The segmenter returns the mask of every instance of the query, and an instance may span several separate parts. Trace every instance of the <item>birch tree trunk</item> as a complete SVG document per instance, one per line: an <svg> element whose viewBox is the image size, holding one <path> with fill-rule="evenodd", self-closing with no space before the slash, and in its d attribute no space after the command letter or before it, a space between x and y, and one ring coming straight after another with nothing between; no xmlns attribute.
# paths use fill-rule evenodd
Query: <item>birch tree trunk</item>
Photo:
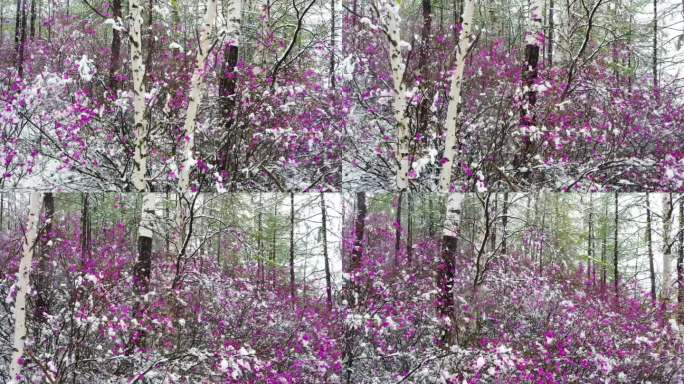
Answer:
<svg viewBox="0 0 684 384"><path fill-rule="evenodd" d="M396 0L387 0L382 3L385 7L386 25L386 29L389 46L388 47L390 63L392 73L393 95L393 101L392 106L393 112L397 126L397 142L395 150L395 154L396 158L399 163L399 167L397 171L395 183L398 190L404 190L408 188L409 182L408 178L410 163L409 155L410 147L410 143L409 120L406 114L407 103L406 96L406 85L403 80L405 71L405 65L402 53L402 43L400 31L400 7Z"/></svg>
<svg viewBox="0 0 684 384"><path fill-rule="evenodd" d="M190 174L196 162L193 155L195 130L199 105L204 84L205 62L210 50L212 46L212 41L210 37L212 31L216 20L217 12L217 4L216 0L207 0L206 10L199 38L199 49L197 53L195 67L191 78L189 98L183 130L184 134L181 140L182 146L181 154L182 160L182 166L179 179L179 188L182 194L186 192L190 189Z"/></svg>
<svg viewBox="0 0 684 384"><path fill-rule="evenodd" d="M138 258L135 269L136 284L139 290L140 294L146 294L148 289L151 270L151 256L152 250L153 228L156 218L155 212L157 200L156 194L150 193L145 193L142 198L141 217L138 230Z"/></svg>
<svg viewBox="0 0 684 384"><path fill-rule="evenodd" d="M129 33L130 57L132 69L133 89L134 125L134 135L135 139L134 158L132 182L135 189L141 193L149 189L146 182L148 149L148 139L149 129L146 117L146 104L145 97L146 91L144 81L145 68L143 63L142 40L142 30L143 20L142 5L140 0L129 0L130 13L129 18L130 22Z"/></svg>
<svg viewBox="0 0 684 384"><path fill-rule="evenodd" d="M465 61L472 39L472 25L474 21L474 15L476 4L476 0L465 0L462 19L462 28L457 47L455 62L456 67L452 75L449 93L449 103L447 109L447 114L445 123L446 133L445 149L442 169L440 173L439 190L444 193L450 193L452 172L457 148L457 126L462 114L462 87Z"/></svg>
<svg viewBox="0 0 684 384"><path fill-rule="evenodd" d="M536 127L537 123L534 111L537 99L537 91L535 85L538 73L538 65L540 53L540 37L543 32L543 0L529 0L529 15L530 27L525 36L525 53L522 71L523 89L523 96L522 107L520 111L520 132L523 141L519 152L513 162L515 168L525 167L529 154L531 150L532 140L531 136L537 131Z"/></svg>
<svg viewBox="0 0 684 384"><path fill-rule="evenodd" d="M454 341L455 322L454 299L454 294L453 290L455 274L455 261L458 245L458 228L460 224L463 200L465 195L452 193L447 195L446 214L443 232L442 241L441 261L438 268L437 275L437 286L439 291L438 314L441 320L442 324L441 340L444 346L448 348Z"/></svg>
<svg viewBox="0 0 684 384"><path fill-rule="evenodd" d="M29 290L30 283L29 278L31 270L34 248L37 241L40 214L43 198L43 194L39 192L33 192L30 197L30 204L27 222L25 241L23 245L22 255L18 272L16 285L17 289L13 312L14 318L13 351L11 359L9 374L11 384L21 382L17 378L21 371L22 366L20 362L24 353L25 339L27 333L26 320L26 296Z"/></svg>

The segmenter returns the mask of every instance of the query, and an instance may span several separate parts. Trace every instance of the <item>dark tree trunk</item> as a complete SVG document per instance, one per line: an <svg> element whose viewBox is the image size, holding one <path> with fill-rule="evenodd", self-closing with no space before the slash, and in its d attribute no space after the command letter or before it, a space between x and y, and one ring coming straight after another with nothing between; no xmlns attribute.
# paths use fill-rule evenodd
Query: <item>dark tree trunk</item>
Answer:
<svg viewBox="0 0 684 384"><path fill-rule="evenodd" d="M498 193L494 193L494 217L490 223L490 249L492 253L496 252L497 244L497 233L496 218L498 214Z"/></svg>
<svg viewBox="0 0 684 384"><path fill-rule="evenodd" d="M679 323L684 323L684 195L679 195L679 210L678 245L677 272L677 288L678 310L678 317Z"/></svg>
<svg viewBox="0 0 684 384"><path fill-rule="evenodd" d="M608 215L608 206L607 201L603 198L604 212L604 227L602 231L601 265L601 286L602 290L606 290L607 280L607 235L608 229L607 225Z"/></svg>
<svg viewBox="0 0 684 384"><path fill-rule="evenodd" d="M618 192L614 192L614 243L613 266L614 270L613 273L615 294L617 299L619 292L619 281L618 260L619 252L618 229L619 220L618 211Z"/></svg>
<svg viewBox="0 0 684 384"><path fill-rule="evenodd" d="M433 204L431 196L428 195L428 233L429 237L433 237L435 234L433 218Z"/></svg>
<svg viewBox="0 0 684 384"><path fill-rule="evenodd" d="M437 287L438 291L437 312L439 317L443 323L441 328L440 340L443 348L447 348L454 343L456 326L455 321L454 293L453 291L455 275L455 261L458 250L458 227L461 225L462 201L456 201L452 206L452 200L453 196L447 196L447 202L445 224L445 230L442 236L442 248L437 273Z"/></svg>
<svg viewBox="0 0 684 384"><path fill-rule="evenodd" d="M360 265L363 252L363 241L365 225L365 221L367 212L365 192L356 192L356 203L357 215L355 223L355 235L356 237L350 260L350 271L355 271Z"/></svg>
<svg viewBox="0 0 684 384"><path fill-rule="evenodd" d="M546 54L547 64L549 68L553 66L553 50L554 28L555 28L554 21L554 0L549 0L549 4L548 17L549 18L548 25L548 32L546 37L547 41L547 47Z"/></svg>
<svg viewBox="0 0 684 384"><path fill-rule="evenodd" d="M146 26L147 34L146 47L145 68L143 80L145 82L147 89L149 89L150 75L154 73L153 64L154 64L153 59L156 37L153 30L154 0L148 0L148 16Z"/></svg>
<svg viewBox="0 0 684 384"><path fill-rule="evenodd" d="M265 278L263 252L263 243L262 238L263 234L262 203L262 196L260 191L259 193L259 198L257 218L257 249L259 264L259 278L261 286L265 286Z"/></svg>
<svg viewBox="0 0 684 384"><path fill-rule="evenodd" d="M418 132L422 133L427 132L431 113L430 109L432 102L434 91L430 86L429 57L431 36L432 10L431 0L422 0L422 12L423 22L421 32L421 43L419 60L419 64L421 79L420 79L424 96L421 101L418 111L418 119L417 126Z"/></svg>
<svg viewBox="0 0 684 384"><path fill-rule="evenodd" d="M502 252L505 256L507 253L507 233L508 211L508 192L504 192L503 210L502 225Z"/></svg>
<svg viewBox="0 0 684 384"><path fill-rule="evenodd" d="M410 192L407 196L407 236L406 245L407 263L410 267L412 263L413 247L413 221L412 214L413 208L412 195Z"/></svg>
<svg viewBox="0 0 684 384"><path fill-rule="evenodd" d="M221 72L221 76L219 80L219 94L222 118L223 118L223 125L226 130L231 129L233 124L233 115L236 103L236 75L234 71L238 61L239 55L239 48L235 45L228 45L223 52L223 60ZM219 155L219 162L221 170L229 171L235 167L231 163L231 154L233 151L233 142L230 139L222 144Z"/></svg>
<svg viewBox="0 0 684 384"><path fill-rule="evenodd" d="M324 261L325 272L326 286L326 299L329 311L332 308L332 291L331 278L328 254L327 241L327 215L325 197L325 195L322 191L320 194L321 205L322 227L321 229Z"/></svg>
<svg viewBox="0 0 684 384"><path fill-rule="evenodd" d="M397 200L397 205L395 215L395 255L394 264L397 265L399 264L399 252L401 248L401 214L403 195L404 191L400 191Z"/></svg>
<svg viewBox="0 0 684 384"><path fill-rule="evenodd" d="M112 34L110 63L109 70L109 87L115 92L119 87L117 76L121 63L121 36L119 31L115 28L113 28ZM116 20L122 19L122 0L112 0L111 7L112 5L112 15L115 21Z"/></svg>
<svg viewBox="0 0 684 384"><path fill-rule="evenodd" d="M330 71L329 75L331 84L331 89L335 90L336 86L335 75L335 38L336 34L335 17L336 16L335 11L335 0L331 0L331 28L330 51Z"/></svg>
<svg viewBox="0 0 684 384"><path fill-rule="evenodd" d="M653 54L652 63L652 71L653 81L654 95L658 100L658 94L657 90L658 86L658 45L658 38L657 34L658 30L658 11L657 0L653 0L653 10L654 14L653 23L653 48L652 56Z"/></svg>
<svg viewBox="0 0 684 384"><path fill-rule="evenodd" d="M651 217L650 200L649 193L646 193L646 211L647 227L646 232L648 251L649 266L650 280L650 293L652 302L655 307L656 304L656 285L655 276L654 259L652 245L652 228Z"/></svg>
<svg viewBox="0 0 684 384"><path fill-rule="evenodd" d="M276 266L277 234L277 222L276 220L278 212L277 208L277 204L274 204L273 214L274 220L274 225L272 237L271 241L272 243L270 258L272 284L276 285L275 275L276 277Z"/></svg>
<svg viewBox="0 0 684 384"><path fill-rule="evenodd" d="M592 270L593 255L594 257L593 250L593 205L592 196L593 195L589 194L588 230L587 245L587 278L591 280L592 273L591 268Z"/></svg>
<svg viewBox="0 0 684 384"><path fill-rule="evenodd" d="M448 236L444 235L442 239L441 261L438 268L437 275L437 285L439 290L438 313L441 319L449 320L447 325L443 327L442 333L440 339L444 346L452 345L453 339L454 301L453 294L453 290L455 274L455 259L458 248L458 238L455 236Z"/></svg>
<svg viewBox="0 0 684 384"><path fill-rule="evenodd" d="M82 196L81 226L81 252L82 262L85 263L85 261L89 259L90 255L90 239L91 235L90 230L89 207L89 197L87 193L83 193Z"/></svg>
<svg viewBox="0 0 684 384"><path fill-rule="evenodd" d="M537 92L534 86L535 81L538 75L538 65L540 53L539 43L526 43L524 53L524 59L522 67L522 77L523 85L526 90L524 93L522 106L520 110L520 126L524 129L536 125L536 117L534 111L537 99ZM520 150L516 155L513 161L513 166L517 169L523 167L526 163L532 149L532 141L527 137L523 136Z"/></svg>
<svg viewBox="0 0 684 384"><path fill-rule="evenodd" d="M19 57L21 29L21 13L23 5L22 4L22 0L17 0L16 5L15 27L14 34L15 61L15 64L18 69L19 63Z"/></svg>
<svg viewBox="0 0 684 384"><path fill-rule="evenodd" d="M290 240L289 259L290 281L290 294L292 299L296 299L295 274L294 261L295 257L294 240L294 225L295 221L294 198L294 193L290 191Z"/></svg>
<svg viewBox="0 0 684 384"><path fill-rule="evenodd" d="M18 6L17 15L17 25L20 29L15 31L15 41L17 41L17 37L16 33L19 32L18 41L18 45L16 46L17 54L17 60L16 65L19 77L23 79L24 69L24 57L26 38L26 16L25 3L21 0L17 2Z"/></svg>
<svg viewBox="0 0 684 384"><path fill-rule="evenodd" d="M3 46L4 42L4 18L5 14L4 11L4 7L0 7L0 46Z"/></svg>
<svg viewBox="0 0 684 384"><path fill-rule="evenodd" d="M145 236L139 236L138 241L138 258L136 266L136 275L138 283L139 291L144 294L148 291L151 268L152 244L152 238Z"/></svg>
<svg viewBox="0 0 684 384"><path fill-rule="evenodd" d="M35 33L36 13L36 0L31 0L30 7L30 40L33 41L35 37Z"/></svg>
<svg viewBox="0 0 684 384"><path fill-rule="evenodd" d="M50 271L48 264L49 254L48 256L49 242L52 236L52 232L54 215L54 197L52 193L45 193L44 197L43 206L45 214L45 222L39 244L39 258L36 273L36 301L34 315L39 322L46 322L46 314L49 313L49 285L51 280L49 275Z"/></svg>
<svg viewBox="0 0 684 384"><path fill-rule="evenodd" d="M138 235L138 256L134 270L134 276L135 284L134 289L136 293L136 300L133 311L135 318L140 319L142 316L143 296L149 292L149 287L151 274L152 254L152 246L153 240L150 230L139 230ZM144 330L139 329L132 334L126 351L127 356L132 354L135 347L140 347L144 345L146 334ZM143 203L141 213L140 226L149 225L144 219L147 215L144 211L146 205ZM177 283L175 279L173 286Z"/></svg>

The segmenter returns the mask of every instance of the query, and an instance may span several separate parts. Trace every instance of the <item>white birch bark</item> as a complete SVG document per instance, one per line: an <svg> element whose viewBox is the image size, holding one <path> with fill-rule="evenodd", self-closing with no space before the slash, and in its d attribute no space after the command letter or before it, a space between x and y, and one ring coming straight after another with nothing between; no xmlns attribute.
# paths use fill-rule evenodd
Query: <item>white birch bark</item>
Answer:
<svg viewBox="0 0 684 384"><path fill-rule="evenodd" d="M19 362L24 353L25 339L27 333L26 320L26 295L29 289L30 282L29 277L30 277L34 248L38 235L38 229L41 209L43 198L43 194L39 192L33 192L30 197L30 204L29 213L27 221L25 241L23 245L22 256L17 276L17 280L16 284L17 290L14 306L14 323L13 350L10 367L10 383L15 383L16 378L20 373L22 367Z"/></svg>
<svg viewBox="0 0 684 384"><path fill-rule="evenodd" d="M540 44L539 37L543 30L543 18L544 0L529 0L530 26L529 33L525 35L525 40L526 44L538 45Z"/></svg>
<svg viewBox="0 0 684 384"><path fill-rule="evenodd" d="M457 229L459 225L462 211L462 206L465 195L462 193L447 193L447 199L446 214L443 231L443 236L454 237L458 237L458 231Z"/></svg>
<svg viewBox="0 0 684 384"><path fill-rule="evenodd" d="M133 83L134 130L134 165L132 181L134 186L137 191L144 191L148 190L147 184L145 178L147 173L148 139L149 132L148 125L146 118L146 104L145 97L146 91L144 81L145 68L143 60L142 43L142 28L143 22L142 5L139 0L129 0L130 12L129 18L130 22L129 38L131 66Z"/></svg>
<svg viewBox="0 0 684 384"><path fill-rule="evenodd" d="M156 212L158 197L156 193L145 193L142 200L141 217L138 232L138 237L143 237L152 238L155 227L157 224L157 217Z"/></svg>
<svg viewBox="0 0 684 384"><path fill-rule="evenodd" d="M408 178L410 164L409 159L409 123L406 114L407 103L406 96L406 86L403 80L405 69L405 65L401 50L402 50L402 43L400 29L400 23L399 6L396 0L388 0L381 3L384 7L386 20L385 25L389 46L389 57L392 74L393 90L393 100L392 107L397 126L397 142L395 150L395 155L399 163L399 167L397 171L395 183L398 190L404 190L408 188L409 179Z"/></svg>
<svg viewBox="0 0 684 384"><path fill-rule="evenodd" d="M476 5L476 0L465 0L462 19L463 21L458 43L455 62L456 68L452 75L449 93L449 101L445 123L446 133L445 150L444 154L445 162L441 170L440 175L439 188L441 192L448 193L450 189L453 166L455 160L457 139L457 124L462 114L462 88L464 69L466 56L472 40L472 26L474 19L474 13Z"/></svg>
<svg viewBox="0 0 684 384"><path fill-rule="evenodd" d="M183 194L190 189L190 173L196 162L193 155L195 130L197 119L197 115L202 92L205 84L203 77L204 73L205 62L212 45L212 41L210 36L216 21L217 13L217 0L208 0L199 39L199 46L196 58L195 67L191 79L189 99L184 125L184 135L181 140L182 146L181 154L183 166L180 172L179 189Z"/></svg>
<svg viewBox="0 0 684 384"><path fill-rule="evenodd" d="M670 193L663 193L662 197L663 221L663 260L662 258L663 270L662 277L663 281L661 297L666 300L670 298L672 290L671 291L672 280L671 257L671 248L668 246L671 240L671 233L673 214L673 207Z"/></svg>
<svg viewBox="0 0 684 384"><path fill-rule="evenodd" d="M236 47L239 47L240 32L241 24L242 4L242 0L227 0L223 3L224 5L224 11L227 11L227 16L225 21L226 29L226 36L229 40L230 44Z"/></svg>

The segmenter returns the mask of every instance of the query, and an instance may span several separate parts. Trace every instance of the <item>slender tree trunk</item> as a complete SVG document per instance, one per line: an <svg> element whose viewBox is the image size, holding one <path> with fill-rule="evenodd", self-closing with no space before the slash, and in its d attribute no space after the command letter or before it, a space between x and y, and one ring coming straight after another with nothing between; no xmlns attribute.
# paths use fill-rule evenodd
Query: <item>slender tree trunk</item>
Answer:
<svg viewBox="0 0 684 384"><path fill-rule="evenodd" d="M83 193L82 196L81 226L81 253L82 263L89 259L90 255L90 231L89 208L89 197L87 193Z"/></svg>
<svg viewBox="0 0 684 384"><path fill-rule="evenodd" d="M663 223L663 246L662 265L663 263L662 279L661 298L668 303L671 295L671 251L672 249L671 238L672 218L674 210L671 193L665 193L662 195Z"/></svg>
<svg viewBox="0 0 684 384"><path fill-rule="evenodd" d="M432 238L435 234L433 215L433 203L432 198L429 194L428 197L428 213L429 211L428 220L428 236Z"/></svg>
<svg viewBox="0 0 684 384"><path fill-rule="evenodd" d="M0 46L3 46L4 42L4 17L5 15L4 10L4 6L0 6Z"/></svg>
<svg viewBox="0 0 684 384"><path fill-rule="evenodd" d="M395 214L395 254L394 265L398 265L400 260L399 259L399 252L401 248L401 212L403 196L404 191L400 191L397 197L397 204Z"/></svg>
<svg viewBox="0 0 684 384"><path fill-rule="evenodd" d="M1 191L0 194L0 231L4 230L3 229L4 219L4 195Z"/></svg>
<svg viewBox="0 0 684 384"><path fill-rule="evenodd" d="M239 46L241 22L242 0L233 0L226 2L230 8L228 10L228 41L225 46L223 52L223 59L219 84L219 91L220 103L222 110L223 125L226 131L232 129L234 120L233 115L237 100L236 89L237 81L235 70L239 57ZM229 139L232 135L227 135L227 139L222 142L218 155L218 163L221 170L229 172L233 172L239 165L236 157L234 153L234 148L235 143Z"/></svg>
<svg viewBox="0 0 684 384"><path fill-rule="evenodd" d="M261 286L265 286L265 272L263 252L263 240L262 242L263 234L263 225L262 212L263 208L262 201L262 194L263 193L259 192L259 198L257 218L257 253L258 253L260 280Z"/></svg>
<svg viewBox="0 0 684 384"><path fill-rule="evenodd" d="M549 17L548 24L548 32L546 37L547 43L547 49L546 54L547 64L550 69L553 65L553 50L554 28L555 28L554 21L554 0L549 0L548 19Z"/></svg>
<svg viewBox="0 0 684 384"><path fill-rule="evenodd" d="M392 109L394 117L396 121L396 136L397 142L395 150L396 159L399 163L399 167L397 170L395 183L399 191L409 188L410 148L410 143L409 120L407 114L406 85L404 81L405 65L401 49L401 37L399 21L399 5L395 2L386 2L384 13L386 24L390 64L392 75L393 97Z"/></svg>
<svg viewBox="0 0 684 384"><path fill-rule="evenodd" d="M45 222L41 238L40 236L39 257L36 274L36 300L34 316L38 322L44 322L46 319L45 315L49 312L49 305L48 298L50 291L48 287L50 283L50 270L48 264L49 256L48 254L49 242L52 236L52 223L54 216L54 198L52 193L45 193L43 200L43 207L45 214Z"/></svg>
<svg viewBox="0 0 684 384"><path fill-rule="evenodd" d="M22 1L21 14L21 31L19 47L18 72L19 77L23 79L24 69L24 56L25 52L27 28L26 27L27 22L26 7L26 3Z"/></svg>
<svg viewBox="0 0 684 384"><path fill-rule="evenodd" d="M132 182L135 189L139 192L149 191L149 187L146 180L147 175L148 141L149 128L146 116L147 110L145 98L146 90L144 82L144 77L145 70L143 62L142 41L143 10L141 0L129 0L130 16L129 38L131 69L132 74L133 86L134 128L134 133L135 141L134 146L133 171Z"/></svg>
<svg viewBox="0 0 684 384"><path fill-rule="evenodd" d="M406 245L407 263L409 267L412 265L413 245L413 220L412 216L413 210L413 200L412 195L410 192L407 196L407 238Z"/></svg>
<svg viewBox="0 0 684 384"><path fill-rule="evenodd" d="M202 93L205 84L204 77L206 59L212 46L212 40L210 38L217 16L217 4L216 0L207 0L206 9L199 39L199 49L197 53L195 65L190 83L190 89L188 105L184 124L181 155L183 165L179 177L179 188L182 194L190 191L190 175L195 162L194 155L194 146L195 130Z"/></svg>
<svg viewBox="0 0 684 384"><path fill-rule="evenodd" d="M523 137L522 147L513 162L515 168L523 167L527 160L532 144L529 136L536 125L536 116L534 111L537 100L537 92L535 86L535 82L538 75L538 65L540 53L539 36L542 30L542 11L543 7L538 0L528 0L530 11L530 29L525 36L525 51L522 71L523 91L523 100L522 107L520 111L520 126Z"/></svg>
<svg viewBox="0 0 684 384"><path fill-rule="evenodd" d="M156 196L151 193L146 193L142 195L142 200L140 220L138 228L138 236L137 240L138 252L137 260L133 270L134 280L135 302L133 312L135 318L140 319L142 316L142 309L144 297L149 291L152 263L152 257L153 227L155 220ZM135 347L144 346L146 334L144 330L137 330L131 337L126 352L129 356L133 352Z"/></svg>
<svg viewBox="0 0 684 384"><path fill-rule="evenodd" d="M432 104L433 100L434 91L431 87L429 65L429 59L431 36L432 14L432 0L421 0L423 22L421 32L421 43L419 55L420 83L424 97L421 99L418 111L417 129L419 133L425 134L428 129L428 125L431 113L430 108Z"/></svg>
<svg viewBox="0 0 684 384"><path fill-rule="evenodd" d="M677 281L678 315L679 323L684 325L684 195L679 195L679 215L678 244L677 275Z"/></svg>
<svg viewBox="0 0 684 384"><path fill-rule="evenodd" d="M355 223L355 237L356 237L350 260L350 271L355 271L360 265L364 247L363 242L365 225L365 221L367 213L366 199L365 192L356 192L356 205L357 215Z"/></svg>
<svg viewBox="0 0 684 384"><path fill-rule="evenodd" d="M15 27L14 32L14 38L15 60L15 66L17 69L21 66L19 53L20 51L21 22L21 17L23 5L22 0L17 0L16 5Z"/></svg>
<svg viewBox="0 0 684 384"><path fill-rule="evenodd" d="M442 239L441 261L438 267L437 276L437 286L439 291L438 308L438 314L442 323L442 327L440 339L446 349L455 342L455 332L457 332L455 320L454 295L453 291L455 275L455 260L458 249L458 235L461 218L462 206L464 198L464 194L448 194L447 199L446 214Z"/></svg>
<svg viewBox="0 0 684 384"><path fill-rule="evenodd" d="M603 198L604 212L604 218L602 234L601 262L601 286L604 291L606 289L607 281L607 245L608 229L607 225L608 215L608 206L607 201Z"/></svg>
<svg viewBox="0 0 684 384"><path fill-rule="evenodd" d="M508 212L508 192L504 192L503 210L502 223L502 252L505 256L507 253L507 234Z"/></svg>
<svg viewBox="0 0 684 384"><path fill-rule="evenodd" d="M498 193L494 193L494 217L490 223L490 249L492 253L496 253L497 243L497 231L496 218L498 215ZM485 218L488 220L490 218ZM486 212L487 214L490 212Z"/></svg>
<svg viewBox="0 0 684 384"><path fill-rule="evenodd" d="M652 50L653 48L652 69L653 83L654 95L658 101L658 94L657 90L658 86L658 35L657 37L658 29L658 4L657 0L653 0L653 10L654 14L653 21L653 43Z"/></svg>
<svg viewBox="0 0 684 384"><path fill-rule="evenodd" d="M34 250L38 237L40 213L43 197L42 193L38 192L33 192L30 197L30 205L26 228L26 235L23 243L22 256L17 274L16 291L13 314L14 318L14 326L11 362L9 369L9 376L12 383L19 376L22 368L21 361L24 355L25 339L27 334L26 317L26 296L29 291L30 285L30 275ZM22 380L16 380L17 383Z"/></svg>
<svg viewBox="0 0 684 384"><path fill-rule="evenodd" d="M618 261L619 251L618 228L619 221L618 210L619 205L618 202L618 192L614 192L614 245L613 264L614 272L613 270L614 278L614 286L616 298L618 297L619 291L619 280Z"/></svg>
<svg viewBox="0 0 684 384"><path fill-rule="evenodd" d="M651 219L650 198L649 193L646 193L646 213L647 223L646 236L648 251L649 266L650 280L650 289L651 301L655 307L656 301L656 286L655 273L653 252L652 243L652 226Z"/></svg>
<svg viewBox="0 0 684 384"><path fill-rule="evenodd" d="M138 232L138 257L134 272L136 282L136 286L140 295L143 295L148 292L151 269L153 227L155 219L156 197L153 193L145 193L142 197L141 217Z"/></svg>
<svg viewBox="0 0 684 384"><path fill-rule="evenodd" d="M336 18L335 0L331 0L331 24L330 51L330 71L329 75L331 87L334 91L336 87L335 78L335 55L336 37L336 33L335 16Z"/></svg>
<svg viewBox="0 0 684 384"><path fill-rule="evenodd" d="M29 36L31 41L33 41L35 37L36 12L36 0L31 0L30 7L30 32Z"/></svg>
<svg viewBox="0 0 684 384"><path fill-rule="evenodd" d="M593 257L594 257L593 250L593 201L591 193L589 193L589 201L588 224L588 232L587 255L588 256L587 263L587 278L590 279L592 275L591 272Z"/></svg>
<svg viewBox="0 0 684 384"><path fill-rule="evenodd" d="M321 209L322 225L321 229L324 261L325 272L326 286L326 299L328 310L331 310L333 305L332 296L332 292L331 275L329 263L328 249L327 238L327 214L325 198L325 194L321 191L320 195Z"/></svg>
<svg viewBox="0 0 684 384"><path fill-rule="evenodd" d="M112 37L110 53L109 80L109 86L114 93L119 87L117 78L117 74L121 65L121 32L116 28L112 28ZM117 24L121 22L123 18L122 7L122 0L112 0L111 4L112 10L112 16Z"/></svg>
<svg viewBox="0 0 684 384"><path fill-rule="evenodd" d="M270 256L271 272L272 283L274 284L276 283L275 279L276 273L276 262L277 240L277 232L278 228L277 223L277 216L278 212L277 208L278 204L274 204L273 214L274 220L274 225L272 237L271 241L272 243L272 251Z"/></svg>
<svg viewBox="0 0 684 384"><path fill-rule="evenodd" d="M294 198L294 193L290 191L290 239L289 258L290 280L290 294L292 299L296 299L295 274L295 270L294 265L295 255L294 232L295 219Z"/></svg>
<svg viewBox="0 0 684 384"><path fill-rule="evenodd" d="M455 61L456 69L452 75L448 99L449 100L445 124L446 134L445 149L442 168L440 172L439 190L444 193L449 193L451 188L452 171L456 160L457 142L457 127L462 115L462 87L466 57L471 44L472 36L472 28L474 21L474 16L477 0L464 0L464 5L462 27L457 46Z"/></svg>

